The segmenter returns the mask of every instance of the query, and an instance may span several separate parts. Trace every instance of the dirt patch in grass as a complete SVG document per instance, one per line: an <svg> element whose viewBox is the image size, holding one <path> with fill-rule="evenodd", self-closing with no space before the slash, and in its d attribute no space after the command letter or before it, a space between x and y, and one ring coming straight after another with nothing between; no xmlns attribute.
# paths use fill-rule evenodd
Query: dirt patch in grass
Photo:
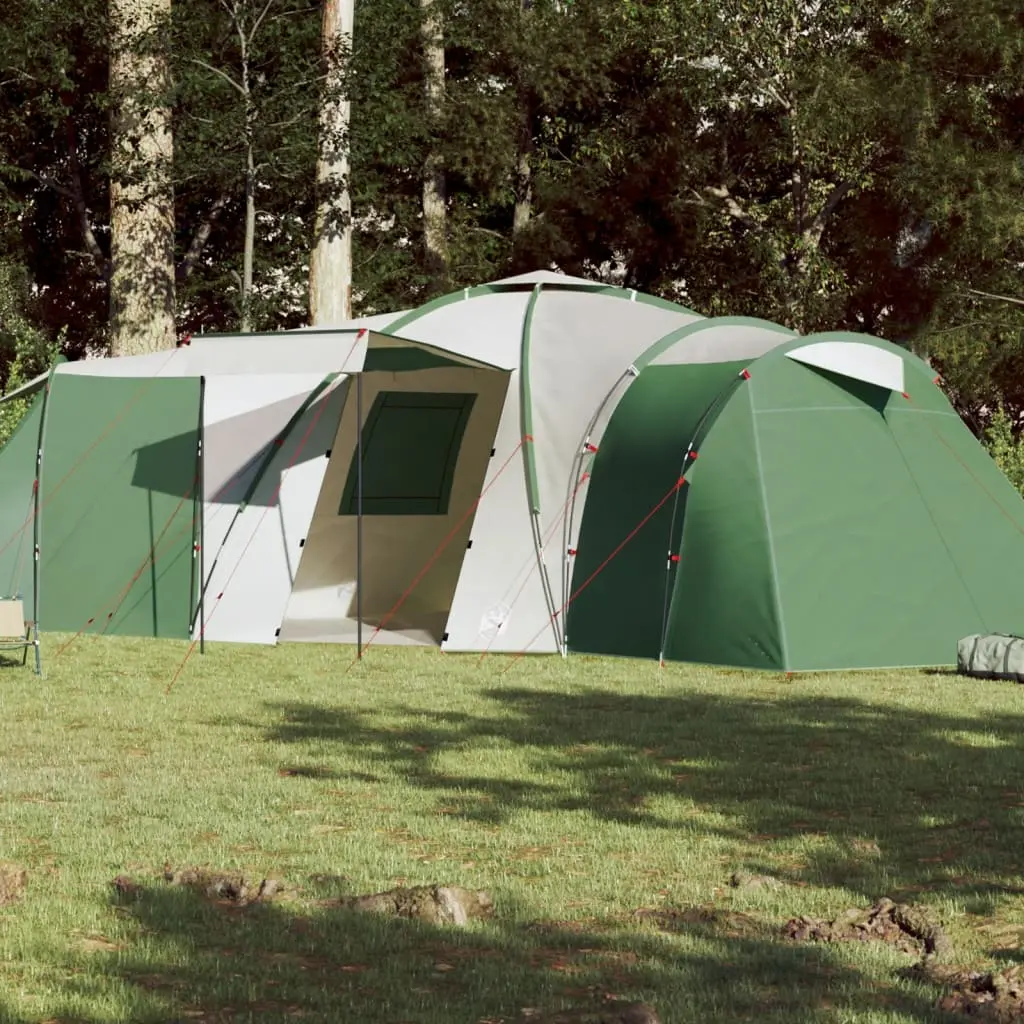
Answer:
<svg viewBox="0 0 1024 1024"><path fill-rule="evenodd" d="M929 981L949 991L938 1000L937 1008L945 1012L965 1015L983 1021L999 1023L1024 1021L1024 966L1018 965L997 972L985 973L933 964L926 961L909 970L906 975Z"/></svg>
<svg viewBox="0 0 1024 1024"><path fill-rule="evenodd" d="M685 930L686 926L698 926L716 931L731 937L741 937L759 935L764 935L768 929L764 922L749 914L712 905L703 905L680 909L671 908L643 909L637 910L634 915L638 919L651 921L664 930L671 931Z"/></svg>
<svg viewBox="0 0 1024 1024"><path fill-rule="evenodd" d="M90 934L79 939L77 945L82 951L90 953L103 952L113 952L124 948L124 944L110 939L105 936L97 934Z"/></svg>
<svg viewBox="0 0 1024 1024"><path fill-rule="evenodd" d="M535 1009L527 1010L516 1024L661 1024L661 1019L653 1007L644 1003L610 1002L603 1006L571 1008L548 1012Z"/></svg>
<svg viewBox="0 0 1024 1024"><path fill-rule="evenodd" d="M729 887L742 890L771 889L781 889L785 883L774 876L737 871L730 876Z"/></svg>
<svg viewBox="0 0 1024 1024"><path fill-rule="evenodd" d="M237 906L246 906L262 901L270 900L284 891L284 886L280 881L273 879L250 880L239 874L213 872L205 869L189 867L175 870L167 867L163 878L171 885L184 886L203 894L208 898L219 903ZM125 882L132 883L120 876L113 884L122 891L126 890Z"/></svg>
<svg viewBox="0 0 1024 1024"><path fill-rule="evenodd" d="M470 919L484 919L493 916L494 906L491 896L485 891L468 890L458 886L440 885L430 885L409 888L401 887L380 893L343 899L334 904L349 911L420 920L430 924L445 924L466 925Z"/></svg>
<svg viewBox="0 0 1024 1024"><path fill-rule="evenodd" d="M952 951L951 942L942 927L926 909L907 904L898 904L884 897L869 908L850 908L831 920L803 916L789 920L783 929L786 937L795 941L843 942L848 941L875 941L887 943L907 953L919 956L938 957L948 956Z"/></svg>
<svg viewBox="0 0 1024 1024"><path fill-rule="evenodd" d="M28 875L26 870L18 865L6 863L0 863L0 907L13 903L21 898L27 886Z"/></svg>

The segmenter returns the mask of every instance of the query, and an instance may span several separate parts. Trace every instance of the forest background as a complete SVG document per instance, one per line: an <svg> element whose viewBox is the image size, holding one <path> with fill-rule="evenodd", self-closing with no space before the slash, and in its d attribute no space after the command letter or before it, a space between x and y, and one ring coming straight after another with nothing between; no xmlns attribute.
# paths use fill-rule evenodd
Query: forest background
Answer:
<svg viewBox="0 0 1024 1024"><path fill-rule="evenodd" d="M351 122L331 144L345 157L343 224L352 231L352 307L355 315L406 308L443 292L527 270L554 268L670 298L707 315L756 315L802 331L850 329L889 338L928 358L959 412L1019 488L1024 482L1024 14L1017 0L438 0L356 0L354 33L326 46L323 2L301 0L5 0L0 15L0 391L42 372L56 357L156 349L199 331L289 328L310 322L310 256L323 229L325 113L351 103ZM10 432L22 409L0 405L0 438Z"/></svg>

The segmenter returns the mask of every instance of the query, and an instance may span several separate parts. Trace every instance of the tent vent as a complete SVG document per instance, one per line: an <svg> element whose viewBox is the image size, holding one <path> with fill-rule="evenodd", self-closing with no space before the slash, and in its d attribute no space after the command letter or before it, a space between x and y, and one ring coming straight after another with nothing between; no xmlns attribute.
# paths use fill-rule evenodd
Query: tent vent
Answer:
<svg viewBox="0 0 1024 1024"><path fill-rule="evenodd" d="M443 643L447 642L449 638L449 634L450 633L446 632L442 634L441 641Z"/></svg>
<svg viewBox="0 0 1024 1024"><path fill-rule="evenodd" d="M304 547L306 540L305 538L304 538L300 540L299 545L300 548Z"/></svg>
<svg viewBox="0 0 1024 1024"><path fill-rule="evenodd" d="M473 540L471 539L470 539L467 544L467 550L472 548L473 544Z"/></svg>
<svg viewBox="0 0 1024 1024"><path fill-rule="evenodd" d="M325 458L329 460L332 454L332 449L328 449L325 453Z"/></svg>
<svg viewBox="0 0 1024 1024"><path fill-rule="evenodd" d="M281 628L277 628L275 631L275 638L280 638Z"/></svg>
<svg viewBox="0 0 1024 1024"><path fill-rule="evenodd" d="M492 448L490 454L491 459L495 456L496 452L496 448Z"/></svg>

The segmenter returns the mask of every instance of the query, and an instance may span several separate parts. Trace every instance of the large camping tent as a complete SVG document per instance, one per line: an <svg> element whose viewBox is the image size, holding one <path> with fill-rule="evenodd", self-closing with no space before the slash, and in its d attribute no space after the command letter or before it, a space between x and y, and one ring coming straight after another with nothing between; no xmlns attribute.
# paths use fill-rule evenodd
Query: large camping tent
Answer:
<svg viewBox="0 0 1024 1024"><path fill-rule="evenodd" d="M636 360L639 373L618 400L600 444L572 571L573 600L566 619L569 650L787 670L938 665L954 661L957 638L986 631L1020 632L1024 622L1024 503L948 403L926 364L903 349L869 337L840 333L798 338L778 326L739 318L707 319L674 332Z"/></svg>
<svg viewBox="0 0 1024 1024"><path fill-rule="evenodd" d="M39 600L42 628L58 631L101 628L113 633L272 643L277 639L351 642L357 635L356 609L387 643L440 643L450 650L558 649L559 582L547 567L551 549L561 545L569 506L584 500L588 478L572 479L591 429L630 378L633 358L667 333L700 319L685 308L625 290L543 272L462 291L408 313L353 323L343 329L200 338L171 353L61 364L0 458L0 580L16 580L30 603L32 582L23 569L30 519L40 529ZM39 451L37 515L30 514ZM355 442L362 437L361 487Z"/></svg>
<svg viewBox="0 0 1024 1024"><path fill-rule="evenodd" d="M61 364L0 457L0 586L19 578L30 602L31 527L38 531L41 620L44 628L270 643L277 639L352 642L365 622L386 643L438 644L449 651L576 651L791 670L949 664L959 636L988 630L1019 632L1024 618L1024 503L952 410L925 364L896 345L848 333L800 338L780 326L745 318L704 319L679 306L585 281L541 272L459 292L413 311L356 322L340 329L201 338L171 353Z"/></svg>

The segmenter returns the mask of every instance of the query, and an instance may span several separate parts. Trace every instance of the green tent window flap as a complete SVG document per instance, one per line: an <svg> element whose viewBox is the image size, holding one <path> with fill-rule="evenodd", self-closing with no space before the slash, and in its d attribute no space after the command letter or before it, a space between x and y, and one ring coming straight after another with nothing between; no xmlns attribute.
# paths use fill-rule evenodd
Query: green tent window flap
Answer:
<svg viewBox="0 0 1024 1024"><path fill-rule="evenodd" d="M362 510L365 515L446 515L461 444L476 395L460 393L387 392L378 394L367 416L363 429L363 493ZM354 453L338 514L357 515L356 490L357 467Z"/></svg>

